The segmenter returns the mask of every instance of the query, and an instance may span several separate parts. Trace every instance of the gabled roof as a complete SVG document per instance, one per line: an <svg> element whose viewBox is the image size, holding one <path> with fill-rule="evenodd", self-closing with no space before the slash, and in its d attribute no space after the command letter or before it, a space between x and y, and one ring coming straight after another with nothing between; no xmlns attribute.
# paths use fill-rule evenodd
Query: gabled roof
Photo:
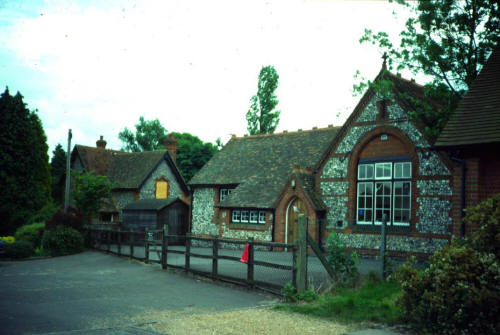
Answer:
<svg viewBox="0 0 500 335"><path fill-rule="evenodd" d="M177 197L173 198L159 199L143 199L132 202L125 206L122 210L144 210L159 211L167 207L176 202L181 202L187 206L184 202Z"/></svg>
<svg viewBox="0 0 500 335"><path fill-rule="evenodd" d="M477 144L496 143L500 142L500 44L495 48L478 76L472 84L469 90L463 98L445 126L445 127L434 146L444 147Z"/></svg>
<svg viewBox="0 0 500 335"><path fill-rule="evenodd" d="M298 165L302 167L311 167L315 165L336 135L339 127L329 127L327 128L302 131L240 137L234 137L193 177L189 184L195 186L238 185L233 191L219 206L224 207L273 208L285 184L292 174L294 165Z"/></svg>
<svg viewBox="0 0 500 335"><path fill-rule="evenodd" d="M72 160L79 157L85 171L93 171L98 175L107 175L114 189L129 189L134 190L139 189L162 160L166 160L183 191L187 194L188 192L187 185L178 171L177 167L170 157L168 151L164 150L141 152L126 152L80 145L75 145L72 155Z"/></svg>

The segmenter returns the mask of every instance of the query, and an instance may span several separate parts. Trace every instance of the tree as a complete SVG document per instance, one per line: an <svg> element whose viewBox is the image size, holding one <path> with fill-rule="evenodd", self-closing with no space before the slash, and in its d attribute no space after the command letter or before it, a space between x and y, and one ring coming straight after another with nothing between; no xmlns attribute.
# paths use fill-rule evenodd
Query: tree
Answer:
<svg viewBox="0 0 500 335"><path fill-rule="evenodd" d="M180 133L174 132L175 139L178 143L176 155L177 159L176 163L184 180L189 181L198 170L216 153L220 144L220 140L216 146L211 143L206 143L200 140L198 137L188 133ZM141 116L137 125L135 134L126 128L119 134L119 138L124 144L124 149L128 151L137 152L155 150L164 150L163 140L167 137L167 131L163 126L158 119L151 121L146 120Z"/></svg>
<svg viewBox="0 0 500 335"><path fill-rule="evenodd" d="M95 175L93 171L86 172L75 171L77 172L73 172L73 190L72 195L76 209L83 213L88 222L93 216L95 216L102 205L103 200L110 197L112 188L111 184L106 176Z"/></svg>
<svg viewBox="0 0 500 335"><path fill-rule="evenodd" d="M57 144L53 152L52 158L50 162L50 167L52 183L52 197L57 204L62 204L63 200L63 185L61 184L63 176L65 176L66 172L66 153L63 148L61 144Z"/></svg>
<svg viewBox="0 0 500 335"><path fill-rule="evenodd" d="M50 191L51 182L46 141L46 137L36 110L32 111L28 110L19 91L15 96L10 95L7 87L5 91L0 97L0 200L0 235L12 234L20 226L28 221L32 215L51 200Z"/></svg>
<svg viewBox="0 0 500 335"><path fill-rule="evenodd" d="M257 94L250 99L251 105L246 115L246 117L248 124L247 128L250 135L259 134L268 134L274 132L279 122L280 111L274 110L278 103L279 102L274 92L277 89L279 76L277 72L273 66L264 66L261 70L258 79L258 89Z"/></svg>
<svg viewBox="0 0 500 335"><path fill-rule="evenodd" d="M498 2L486 0L467 0L463 1L449 0L426 0L412 1L396 0L400 4L408 7L415 15L407 20L405 29L400 33L401 41L399 47L393 45L388 34L384 32L375 33L369 29L365 29L365 34L360 38L360 43L369 42L377 46L388 54L388 68L400 71L406 68L415 74L424 74L433 79L425 86L427 95L444 106L438 110L424 105L420 107L414 115L410 115L413 119L426 125L427 135L436 138L446 122L450 113L456 106L459 100L474 81L495 45L499 42L500 30L500 12ZM366 87L365 83L354 88L358 91Z"/></svg>
<svg viewBox="0 0 500 335"><path fill-rule="evenodd" d="M123 150L134 152L158 150L163 147L163 140L167 137L167 132L158 119L152 120L145 120L142 115L139 119L139 123L135 125L136 130L135 134L126 127L118 136L119 138L124 144Z"/></svg>

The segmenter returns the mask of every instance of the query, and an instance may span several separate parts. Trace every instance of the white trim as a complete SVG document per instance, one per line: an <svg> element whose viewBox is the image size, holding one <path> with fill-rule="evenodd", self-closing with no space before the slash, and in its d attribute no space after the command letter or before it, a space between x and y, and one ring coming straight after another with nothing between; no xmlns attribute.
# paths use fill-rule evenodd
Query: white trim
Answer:
<svg viewBox="0 0 500 335"><path fill-rule="evenodd" d="M264 223L265 225L266 221L266 212L264 211L259 211L258 214L258 222L260 223ZM263 216L263 220L261 220L261 215Z"/></svg>
<svg viewBox="0 0 500 335"><path fill-rule="evenodd" d="M409 195L407 195L407 196L403 194L400 196L402 201L406 198L410 199L409 200L409 208L399 207L401 208L396 208L395 203L396 198L395 191L396 187L395 187L393 187L392 195L393 199L392 210L392 224L396 226L408 226L410 225L411 217L411 180L402 180L400 181L395 181L393 182L394 186L395 186L396 183L409 183ZM396 210L408 210L409 212L409 221L407 222L400 222L395 220L395 214Z"/></svg>
<svg viewBox="0 0 500 335"><path fill-rule="evenodd" d="M379 163L375 163L374 174L374 178L372 179L379 180L388 180L392 179L392 162L381 162ZM377 166L386 166L389 165L390 167L390 175L388 176L377 177Z"/></svg>
<svg viewBox="0 0 500 335"><path fill-rule="evenodd" d="M249 212L249 222L252 223L258 223L259 219L259 212L254 210L250 211ZM252 215L253 213L256 217L255 220L252 220Z"/></svg>
<svg viewBox="0 0 500 335"><path fill-rule="evenodd" d="M232 213L231 221L233 222L237 222L239 223L241 218L241 211L239 210L233 210ZM240 219L236 220L234 218L236 213L238 213L238 214L240 218Z"/></svg>
<svg viewBox="0 0 500 335"><path fill-rule="evenodd" d="M285 217L285 244L289 243L288 242L288 213L291 205L297 198L295 197L291 199L286 208Z"/></svg>

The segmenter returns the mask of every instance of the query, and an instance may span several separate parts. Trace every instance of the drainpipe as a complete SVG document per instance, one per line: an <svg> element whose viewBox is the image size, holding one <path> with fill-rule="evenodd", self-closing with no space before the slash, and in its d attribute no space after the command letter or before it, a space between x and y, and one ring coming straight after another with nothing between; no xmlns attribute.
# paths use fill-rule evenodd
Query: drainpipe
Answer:
<svg viewBox="0 0 500 335"><path fill-rule="evenodd" d="M465 222L463 219L465 215L465 201L466 183L465 185L466 179L466 167L465 160L450 156L451 160L452 160L460 164L461 168L461 237L464 238L465 236Z"/></svg>

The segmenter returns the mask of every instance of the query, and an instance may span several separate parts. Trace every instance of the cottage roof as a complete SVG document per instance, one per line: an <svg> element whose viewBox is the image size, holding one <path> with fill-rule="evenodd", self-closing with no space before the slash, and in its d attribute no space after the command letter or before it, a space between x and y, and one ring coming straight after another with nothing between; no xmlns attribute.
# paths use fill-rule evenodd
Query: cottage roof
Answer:
<svg viewBox="0 0 500 335"><path fill-rule="evenodd" d="M165 159L171 168L172 171L184 192L188 193L187 187L175 164L170 157L168 151L164 150L141 152L126 152L80 145L75 145L74 155L79 157L84 169L88 171L93 171L98 175L107 175L112 184L114 189L139 189L157 166Z"/></svg>
<svg viewBox="0 0 500 335"><path fill-rule="evenodd" d="M177 197L171 197L173 198L159 199L143 199L132 202L127 205L123 208L124 211L129 210L144 210L159 211L165 208L178 201L185 203Z"/></svg>
<svg viewBox="0 0 500 335"><path fill-rule="evenodd" d="M500 43L493 51L477 78L472 84L469 90L460 102L457 108L451 116L449 120L438 139L435 145L441 147L493 143L500 142Z"/></svg>
<svg viewBox="0 0 500 335"><path fill-rule="evenodd" d="M273 208L283 189L294 170L294 164L303 167L311 167L315 165L336 135L339 127L330 127L326 128L302 131L240 137L234 137L191 179L190 186L238 185L224 201L218 204L222 207L238 207Z"/></svg>

